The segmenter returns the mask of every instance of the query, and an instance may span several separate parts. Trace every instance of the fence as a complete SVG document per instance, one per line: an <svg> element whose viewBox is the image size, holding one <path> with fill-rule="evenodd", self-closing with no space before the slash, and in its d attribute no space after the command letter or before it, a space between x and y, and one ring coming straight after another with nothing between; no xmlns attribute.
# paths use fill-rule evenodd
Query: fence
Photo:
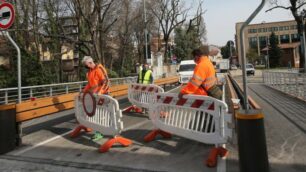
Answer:
<svg viewBox="0 0 306 172"><path fill-rule="evenodd" d="M87 81L79 81L81 82L62 83L56 84L42 85L23 87L21 88L22 96L22 100L27 100L33 97L38 98L53 96L81 91L83 87L87 84ZM3 104L14 103L17 101L18 97L18 88L16 87L14 88L8 88L0 89L0 105ZM120 85L125 84L134 83L137 81L137 77L128 77L124 78L112 78L110 79L111 83L111 85Z"/></svg>
<svg viewBox="0 0 306 172"><path fill-rule="evenodd" d="M264 84L268 86L288 94L306 101L306 74L304 73L296 73L290 72L292 73L284 72L277 72L265 71L267 72L263 72L263 78Z"/></svg>

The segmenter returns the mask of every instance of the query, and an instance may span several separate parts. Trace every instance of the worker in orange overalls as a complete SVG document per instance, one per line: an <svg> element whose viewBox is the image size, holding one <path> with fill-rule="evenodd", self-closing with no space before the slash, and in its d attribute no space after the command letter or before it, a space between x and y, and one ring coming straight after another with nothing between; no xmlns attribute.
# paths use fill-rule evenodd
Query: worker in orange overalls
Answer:
<svg viewBox="0 0 306 172"><path fill-rule="evenodd" d="M88 69L87 76L88 83L83 90L83 92L91 92L95 94L101 95L102 94L109 94L109 80L106 69L100 64L95 64L93 60L90 56L84 56L84 57L82 61L83 65ZM103 136L101 133L96 131L92 139L96 141L104 137Z"/></svg>
<svg viewBox="0 0 306 172"><path fill-rule="evenodd" d="M203 47L196 49L193 50L192 53L195 63L197 64L194 70L193 76L184 88L183 88L179 94L180 99L185 94L207 95L215 98L220 99L222 98L222 91L216 86L217 82L216 74L215 69L212 63L208 57L208 55L216 55L218 52L218 50L214 49L210 51L208 46L203 46Z"/></svg>

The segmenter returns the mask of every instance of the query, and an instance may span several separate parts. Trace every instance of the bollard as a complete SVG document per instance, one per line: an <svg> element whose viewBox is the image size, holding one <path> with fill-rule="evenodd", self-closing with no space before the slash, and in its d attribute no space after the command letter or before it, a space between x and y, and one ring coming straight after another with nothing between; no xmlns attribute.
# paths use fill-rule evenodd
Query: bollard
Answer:
<svg viewBox="0 0 306 172"><path fill-rule="evenodd" d="M261 110L249 110L246 112L245 110L241 110L236 113L238 135L239 157L240 171L245 172L269 172L269 165L267 152L265 135L264 124L264 117Z"/></svg>
<svg viewBox="0 0 306 172"><path fill-rule="evenodd" d="M11 104L13 105L1 105L0 108L0 154L4 154L15 149L16 145L16 108L15 104Z"/></svg>

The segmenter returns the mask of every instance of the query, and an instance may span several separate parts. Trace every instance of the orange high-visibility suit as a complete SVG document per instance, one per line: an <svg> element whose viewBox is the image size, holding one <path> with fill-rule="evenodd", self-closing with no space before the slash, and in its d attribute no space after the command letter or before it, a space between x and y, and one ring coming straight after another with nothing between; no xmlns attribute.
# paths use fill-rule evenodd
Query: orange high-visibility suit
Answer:
<svg viewBox="0 0 306 172"><path fill-rule="evenodd" d="M193 76L187 84L181 91L182 94L189 94L204 95L208 95L207 92L207 90L211 87L216 84L217 79L216 78L215 70L213 65L209 58L206 56L202 56L199 60L199 61L194 70Z"/></svg>
<svg viewBox="0 0 306 172"><path fill-rule="evenodd" d="M92 92L96 94L108 94L109 88L109 80L107 74L107 72L104 67L100 64L99 64L93 69L89 69L89 72L88 70L87 75L88 83L83 90L83 92L88 92L86 91Z"/></svg>

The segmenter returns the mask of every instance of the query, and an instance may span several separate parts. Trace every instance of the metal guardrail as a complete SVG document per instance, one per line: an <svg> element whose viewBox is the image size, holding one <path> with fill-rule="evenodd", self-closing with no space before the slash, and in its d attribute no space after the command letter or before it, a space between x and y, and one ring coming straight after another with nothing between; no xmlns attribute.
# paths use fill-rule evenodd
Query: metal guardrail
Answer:
<svg viewBox="0 0 306 172"><path fill-rule="evenodd" d="M299 98L303 100L306 100L306 74L304 73L296 73L280 72L276 72L266 71L264 72L263 73L263 78L264 84L270 87L275 89L293 96Z"/></svg>
<svg viewBox="0 0 306 172"><path fill-rule="evenodd" d="M22 87L21 90L21 96L23 101L28 100L34 97L37 98L47 97L57 95L66 94L74 92L80 92L82 89L87 83L87 81L81 81L79 82L62 83L56 84L41 85ZM18 97L18 89L19 88L16 87L12 88L8 88L0 89L0 105L3 104L14 103L17 101ZM110 81L111 81L111 85L118 85L132 83L136 83L137 81L137 77L127 77L123 78L111 78Z"/></svg>

